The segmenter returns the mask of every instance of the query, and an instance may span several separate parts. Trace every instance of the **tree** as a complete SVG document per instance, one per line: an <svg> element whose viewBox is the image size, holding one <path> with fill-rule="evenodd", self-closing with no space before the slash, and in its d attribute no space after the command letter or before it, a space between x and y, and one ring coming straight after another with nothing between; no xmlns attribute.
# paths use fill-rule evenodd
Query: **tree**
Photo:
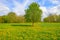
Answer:
<svg viewBox="0 0 60 40"><path fill-rule="evenodd" d="M8 23L15 23L16 21L16 13L12 12L9 12L7 16L8 18Z"/></svg>
<svg viewBox="0 0 60 40"><path fill-rule="evenodd" d="M53 16L52 14L48 16L49 17L44 18L44 22L57 22L58 17L55 13Z"/></svg>
<svg viewBox="0 0 60 40"><path fill-rule="evenodd" d="M3 23L4 21L1 15L0 17L0 23Z"/></svg>
<svg viewBox="0 0 60 40"><path fill-rule="evenodd" d="M12 12L9 12L7 16L8 18L8 23L21 23L25 22L25 20L24 16L17 16L16 13Z"/></svg>
<svg viewBox="0 0 60 40"><path fill-rule="evenodd" d="M3 23L8 23L8 16L7 15L3 15L2 17L3 21Z"/></svg>
<svg viewBox="0 0 60 40"><path fill-rule="evenodd" d="M25 14L26 12L25 17L27 22L32 22L32 25L34 25L34 22L40 22L41 21L41 17L42 11L39 7L40 7L37 3L33 2L32 4L29 5L31 6L27 7L29 8L25 10Z"/></svg>
<svg viewBox="0 0 60 40"><path fill-rule="evenodd" d="M25 21L25 17L23 16L17 16L16 19L17 21L15 22L20 23L24 23Z"/></svg>
<svg viewBox="0 0 60 40"><path fill-rule="evenodd" d="M57 20L57 22L60 22L60 15L58 15Z"/></svg>

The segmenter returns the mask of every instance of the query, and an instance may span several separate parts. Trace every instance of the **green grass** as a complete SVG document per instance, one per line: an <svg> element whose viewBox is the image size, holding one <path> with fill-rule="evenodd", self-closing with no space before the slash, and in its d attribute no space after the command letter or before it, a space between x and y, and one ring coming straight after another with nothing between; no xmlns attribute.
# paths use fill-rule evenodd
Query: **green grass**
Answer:
<svg viewBox="0 0 60 40"><path fill-rule="evenodd" d="M21 24L17 23L3 23L1 24L0 22L0 40L60 40L60 23L35 23L33 28L31 25L31 23L19 23Z"/></svg>

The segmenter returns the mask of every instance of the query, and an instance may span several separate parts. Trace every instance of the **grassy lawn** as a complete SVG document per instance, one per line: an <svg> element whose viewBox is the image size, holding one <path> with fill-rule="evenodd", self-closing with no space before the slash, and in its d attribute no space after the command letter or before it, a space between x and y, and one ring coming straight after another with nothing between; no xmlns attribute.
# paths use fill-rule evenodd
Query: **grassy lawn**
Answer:
<svg viewBox="0 0 60 40"><path fill-rule="evenodd" d="M17 23L3 23L1 24L0 22L0 40L60 40L60 23L35 23L33 28L31 25L31 23L19 23L21 24Z"/></svg>

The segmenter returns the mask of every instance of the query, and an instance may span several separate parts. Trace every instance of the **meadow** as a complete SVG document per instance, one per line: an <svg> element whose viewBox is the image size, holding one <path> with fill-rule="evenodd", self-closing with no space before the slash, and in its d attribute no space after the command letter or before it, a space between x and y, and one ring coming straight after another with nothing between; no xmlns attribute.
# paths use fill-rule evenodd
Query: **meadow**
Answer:
<svg viewBox="0 0 60 40"><path fill-rule="evenodd" d="M60 40L60 23L35 23L33 28L31 25L31 23L0 23L0 40Z"/></svg>

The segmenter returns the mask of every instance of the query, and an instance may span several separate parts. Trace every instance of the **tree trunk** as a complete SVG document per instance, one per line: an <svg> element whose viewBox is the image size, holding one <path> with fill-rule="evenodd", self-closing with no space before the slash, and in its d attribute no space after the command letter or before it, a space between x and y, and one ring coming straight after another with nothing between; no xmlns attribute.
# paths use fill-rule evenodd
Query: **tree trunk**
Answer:
<svg viewBox="0 0 60 40"><path fill-rule="evenodd" d="M34 27L34 22L32 22L32 26Z"/></svg>

